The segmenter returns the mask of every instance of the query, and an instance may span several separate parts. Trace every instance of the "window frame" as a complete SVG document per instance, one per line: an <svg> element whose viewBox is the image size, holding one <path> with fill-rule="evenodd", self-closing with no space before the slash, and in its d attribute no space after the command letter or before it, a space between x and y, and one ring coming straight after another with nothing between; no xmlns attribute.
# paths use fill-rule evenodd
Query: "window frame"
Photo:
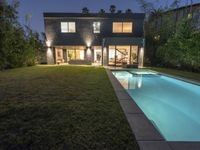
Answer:
<svg viewBox="0 0 200 150"><path fill-rule="evenodd" d="M97 34L101 33L101 22L99 21L94 21L93 24L93 33ZM95 33L95 24L96 22L98 26L99 24L99 31L96 31Z"/></svg>
<svg viewBox="0 0 200 150"><path fill-rule="evenodd" d="M127 34L127 33L131 34L129 33L133 33L133 22L131 21L115 21L117 22L112 22L112 33L115 33L113 34L118 33L123 33L121 34L125 33ZM120 31L122 32L114 32L114 23L120 23L121 25L121 30ZM131 23L131 32L124 32L124 24L127 23Z"/></svg>
<svg viewBox="0 0 200 150"><path fill-rule="evenodd" d="M76 33L76 22L74 21L67 21L63 22L60 22L61 33ZM70 28L70 23L71 25L74 24L74 31L71 31ZM65 28L68 28L63 30L63 28L64 26L62 25L67 24L67 27Z"/></svg>

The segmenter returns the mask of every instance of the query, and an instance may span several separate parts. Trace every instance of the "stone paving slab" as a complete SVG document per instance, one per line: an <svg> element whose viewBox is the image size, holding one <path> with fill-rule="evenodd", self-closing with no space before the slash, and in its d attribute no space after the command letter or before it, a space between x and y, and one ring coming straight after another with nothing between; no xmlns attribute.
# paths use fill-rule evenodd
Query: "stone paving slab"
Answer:
<svg viewBox="0 0 200 150"><path fill-rule="evenodd" d="M172 148L174 150L200 150L200 142L169 142L169 144Z"/></svg>
<svg viewBox="0 0 200 150"><path fill-rule="evenodd" d="M139 109L141 108L137 108L139 107L133 102L128 99L129 100L120 100L120 103L122 108L124 112L130 114L131 113L132 114L134 113L139 114L137 113L143 114L143 112Z"/></svg>
<svg viewBox="0 0 200 150"><path fill-rule="evenodd" d="M140 150L171 150L171 147L168 145L169 144L164 141L138 141L139 147L140 145Z"/></svg>
<svg viewBox="0 0 200 150"><path fill-rule="evenodd" d="M120 101L121 100L125 99L128 100L126 99L132 100L132 98L125 92L127 91L118 91L117 90L116 95Z"/></svg>
<svg viewBox="0 0 200 150"><path fill-rule="evenodd" d="M128 114L127 117L129 123L135 135L137 140L140 141L160 141L164 140L164 139L151 123L150 123L144 114Z"/></svg>

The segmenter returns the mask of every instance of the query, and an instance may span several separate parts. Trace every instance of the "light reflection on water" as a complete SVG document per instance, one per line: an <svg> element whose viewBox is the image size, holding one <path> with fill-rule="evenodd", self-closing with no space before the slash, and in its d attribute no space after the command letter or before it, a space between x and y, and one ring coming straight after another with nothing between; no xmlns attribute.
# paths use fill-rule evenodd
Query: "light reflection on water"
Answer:
<svg viewBox="0 0 200 150"><path fill-rule="evenodd" d="M129 74L131 73L126 74L118 72L113 72L113 73L117 78L120 83L123 87L123 88L127 90L131 90L131 89L133 90L137 88L141 88L143 83L142 82L142 77L143 75L141 74L137 75Z"/></svg>

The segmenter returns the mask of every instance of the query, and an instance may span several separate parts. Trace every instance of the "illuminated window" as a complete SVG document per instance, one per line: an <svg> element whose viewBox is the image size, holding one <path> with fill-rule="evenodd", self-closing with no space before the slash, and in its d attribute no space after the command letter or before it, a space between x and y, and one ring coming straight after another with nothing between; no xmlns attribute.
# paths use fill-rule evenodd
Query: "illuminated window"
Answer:
<svg viewBox="0 0 200 150"><path fill-rule="evenodd" d="M69 22L69 32L76 32L75 26L75 22Z"/></svg>
<svg viewBox="0 0 200 150"><path fill-rule="evenodd" d="M61 32L64 33L68 32L68 23L66 22L61 22Z"/></svg>
<svg viewBox="0 0 200 150"><path fill-rule="evenodd" d="M100 33L100 22L93 22L93 32L96 33Z"/></svg>
<svg viewBox="0 0 200 150"><path fill-rule="evenodd" d="M113 33L132 33L132 22L113 22Z"/></svg>
<svg viewBox="0 0 200 150"><path fill-rule="evenodd" d="M113 33L122 33L122 22L113 22Z"/></svg>
<svg viewBox="0 0 200 150"><path fill-rule="evenodd" d="M123 22L123 33L132 33L132 22Z"/></svg>
<svg viewBox="0 0 200 150"><path fill-rule="evenodd" d="M64 33L75 33L76 31L76 27L75 22L61 22L61 32Z"/></svg>

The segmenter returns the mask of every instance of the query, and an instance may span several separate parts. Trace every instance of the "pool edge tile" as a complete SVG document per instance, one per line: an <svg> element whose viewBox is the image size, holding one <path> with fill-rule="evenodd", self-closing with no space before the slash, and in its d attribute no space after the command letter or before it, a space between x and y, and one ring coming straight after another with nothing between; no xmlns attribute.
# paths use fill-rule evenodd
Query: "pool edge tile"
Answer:
<svg viewBox="0 0 200 150"><path fill-rule="evenodd" d="M200 142L168 142L170 146L170 148L171 146L173 150L200 150Z"/></svg>
<svg viewBox="0 0 200 150"><path fill-rule="evenodd" d="M140 150L172 150L168 143L165 141L138 141L139 147L140 145Z"/></svg>
<svg viewBox="0 0 200 150"><path fill-rule="evenodd" d="M137 141L164 141L164 138L162 136L152 124L146 117L144 114L128 114L126 115L129 123L132 129L134 134L135 134Z"/></svg>

